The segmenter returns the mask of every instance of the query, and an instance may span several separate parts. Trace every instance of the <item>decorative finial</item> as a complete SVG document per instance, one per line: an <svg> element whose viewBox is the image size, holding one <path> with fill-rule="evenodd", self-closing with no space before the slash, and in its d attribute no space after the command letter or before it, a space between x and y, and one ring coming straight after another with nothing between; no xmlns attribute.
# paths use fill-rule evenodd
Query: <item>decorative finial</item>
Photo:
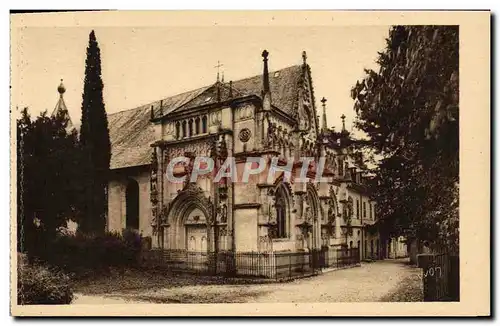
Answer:
<svg viewBox="0 0 500 326"><path fill-rule="evenodd" d="M65 93L66 89L64 85L63 84L63 79L61 79L61 82L57 89L59 93L61 96Z"/></svg>
<svg viewBox="0 0 500 326"><path fill-rule="evenodd" d="M325 108L327 100L324 96L321 100L323 108Z"/></svg>
<svg viewBox="0 0 500 326"><path fill-rule="evenodd" d="M306 64L307 56L306 51L303 51L302 54L303 63L304 65Z"/></svg>
<svg viewBox="0 0 500 326"><path fill-rule="evenodd" d="M268 61L267 60L269 53L267 50L265 50L262 52L262 56L264 59L264 61Z"/></svg>
<svg viewBox="0 0 500 326"><path fill-rule="evenodd" d="M342 121L342 131L343 131L347 130L345 128L345 119L346 117L343 113L341 117Z"/></svg>
<svg viewBox="0 0 500 326"><path fill-rule="evenodd" d="M268 71L268 58L269 52L266 50L265 49L262 53L263 60L264 64L263 71L263 94L266 94L270 92L269 69Z"/></svg>

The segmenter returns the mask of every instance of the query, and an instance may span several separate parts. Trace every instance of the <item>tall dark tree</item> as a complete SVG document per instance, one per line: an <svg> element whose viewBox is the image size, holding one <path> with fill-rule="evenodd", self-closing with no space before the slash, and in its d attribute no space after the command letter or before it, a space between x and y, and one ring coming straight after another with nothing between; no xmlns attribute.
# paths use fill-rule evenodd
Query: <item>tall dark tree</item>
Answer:
<svg viewBox="0 0 500 326"><path fill-rule="evenodd" d="M458 193L459 171L459 90L458 86L459 38L458 26L393 26L390 31L386 46L378 57L379 71L367 70L365 78L354 86L352 91L357 117L356 127L365 132L368 138L357 143L369 148L376 157L373 182L374 192L381 229L385 235L403 235L429 241L435 245L458 250Z"/></svg>
<svg viewBox="0 0 500 326"><path fill-rule="evenodd" d="M54 116L48 116L45 111L33 121L26 108L21 113L21 117L17 122L17 193L18 251L36 254L36 250L43 249L48 240L53 238L58 229L67 225L68 218L77 218L78 197L80 192L79 185L81 180L79 175L80 171L74 167L78 165L80 155L76 130L67 131L68 122L67 111L61 110Z"/></svg>
<svg viewBox="0 0 500 326"><path fill-rule="evenodd" d="M104 233L107 205L107 197L106 193L111 152L107 117L103 97L103 84L101 76L101 65L100 50L93 30L89 36L85 72L84 88L82 98L82 111L80 135L80 141L84 160L82 166L84 182L84 201L82 207L82 218L79 222L79 231L87 233Z"/></svg>

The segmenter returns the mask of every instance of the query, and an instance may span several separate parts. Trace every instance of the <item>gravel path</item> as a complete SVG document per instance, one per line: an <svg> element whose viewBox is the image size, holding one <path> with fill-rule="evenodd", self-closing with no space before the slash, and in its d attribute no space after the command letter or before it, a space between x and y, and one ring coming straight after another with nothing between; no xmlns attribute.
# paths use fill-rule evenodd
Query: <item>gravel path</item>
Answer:
<svg viewBox="0 0 500 326"><path fill-rule="evenodd" d="M387 301L392 294L400 290L406 279L419 277L421 270L408 265L406 260L388 260L362 264L361 267L357 267L325 273L319 276L296 280L288 283L233 285L226 284L216 285L192 285L175 287L148 289L137 291L96 296L92 295L75 294L74 304L140 303L241 303L248 302L271 303L283 302L294 303L327 302L364 302Z"/></svg>

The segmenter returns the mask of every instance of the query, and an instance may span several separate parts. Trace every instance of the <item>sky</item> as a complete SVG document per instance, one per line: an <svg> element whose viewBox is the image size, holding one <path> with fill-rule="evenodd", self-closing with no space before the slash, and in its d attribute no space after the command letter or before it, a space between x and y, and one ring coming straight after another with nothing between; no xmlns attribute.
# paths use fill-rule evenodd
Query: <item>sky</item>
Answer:
<svg viewBox="0 0 500 326"><path fill-rule="evenodd" d="M101 51L102 77L104 84L104 102L108 113L134 108L165 97L211 84L216 81L217 61L221 62L226 82L261 74L263 69L261 53L266 48L269 52L269 67L271 71L302 63L302 51L307 51L307 61L311 67L316 105L321 115L321 97L327 98L327 118L329 127L341 128L341 115L346 114L346 126L350 131L355 114L349 89L364 76L364 68L377 69L377 52L384 48L390 26L246 26L162 26L158 27L94 27ZM73 122L79 124L80 118L86 51L90 27L25 27L18 28L12 39L12 77L11 102L13 109L28 107L33 116L45 110L52 112L58 100L57 88L62 78L66 89L64 98Z"/></svg>

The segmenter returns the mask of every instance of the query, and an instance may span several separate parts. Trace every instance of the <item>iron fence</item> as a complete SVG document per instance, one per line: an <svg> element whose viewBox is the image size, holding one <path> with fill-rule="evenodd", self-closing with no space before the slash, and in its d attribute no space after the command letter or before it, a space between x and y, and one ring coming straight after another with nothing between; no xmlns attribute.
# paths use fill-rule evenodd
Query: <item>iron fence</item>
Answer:
<svg viewBox="0 0 500 326"><path fill-rule="evenodd" d="M359 248L334 248L322 247L322 268L343 268L349 266L356 265L360 263L360 252Z"/></svg>
<svg viewBox="0 0 500 326"><path fill-rule="evenodd" d="M198 252L183 250L159 249L145 250L142 254L142 264L151 267L162 267L174 271L183 271L200 274L217 275L222 275L230 277L250 277L283 280L310 276L320 274L324 268L342 268L347 266L359 264L359 248L343 249L322 248L321 250L317 250L290 252L236 252L230 251L208 252Z"/></svg>

